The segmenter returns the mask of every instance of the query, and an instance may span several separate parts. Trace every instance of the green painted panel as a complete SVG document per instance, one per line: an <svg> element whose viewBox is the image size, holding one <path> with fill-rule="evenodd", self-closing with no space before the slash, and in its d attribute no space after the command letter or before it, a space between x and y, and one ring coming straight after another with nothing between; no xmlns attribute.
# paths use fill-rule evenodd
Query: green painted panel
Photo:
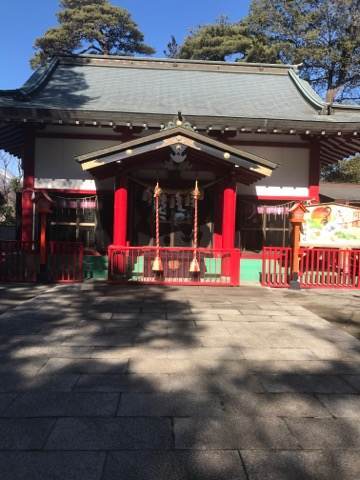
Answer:
<svg viewBox="0 0 360 480"><path fill-rule="evenodd" d="M205 258L204 260L206 272L205 270L205 278L213 277L217 277L221 275L221 258Z"/></svg>
<svg viewBox="0 0 360 480"><path fill-rule="evenodd" d="M108 256L84 256L83 267L84 265L84 279L90 279L107 280L108 276Z"/></svg>
<svg viewBox="0 0 360 480"><path fill-rule="evenodd" d="M240 280L241 282L245 281L249 282L258 283L260 282L260 277L262 269L262 259L248 259L244 258L246 259L241 259L240 266Z"/></svg>

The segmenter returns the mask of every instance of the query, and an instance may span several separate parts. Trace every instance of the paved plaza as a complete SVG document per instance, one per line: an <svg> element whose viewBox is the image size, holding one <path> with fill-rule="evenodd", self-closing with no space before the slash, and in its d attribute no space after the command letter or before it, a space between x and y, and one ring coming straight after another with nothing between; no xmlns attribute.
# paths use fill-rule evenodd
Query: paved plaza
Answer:
<svg viewBox="0 0 360 480"><path fill-rule="evenodd" d="M300 293L245 286L238 288L170 287L134 287L112 286L96 282L65 286L0 287L0 480L355 480L360 479L360 341L334 323L330 323L306 306L307 292ZM349 304L356 314L360 295L349 292ZM336 294L320 292L325 303Z"/></svg>

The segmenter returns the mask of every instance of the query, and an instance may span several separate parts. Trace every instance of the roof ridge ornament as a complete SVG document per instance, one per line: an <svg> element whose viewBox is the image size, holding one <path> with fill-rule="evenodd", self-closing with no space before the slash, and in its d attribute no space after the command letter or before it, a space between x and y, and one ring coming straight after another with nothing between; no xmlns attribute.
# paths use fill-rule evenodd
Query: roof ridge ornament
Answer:
<svg viewBox="0 0 360 480"><path fill-rule="evenodd" d="M167 125L161 128L161 130L167 130L177 128L179 127L190 130L195 131L195 130L191 123L187 121L180 111L178 111L177 115L174 117L172 121L169 121Z"/></svg>

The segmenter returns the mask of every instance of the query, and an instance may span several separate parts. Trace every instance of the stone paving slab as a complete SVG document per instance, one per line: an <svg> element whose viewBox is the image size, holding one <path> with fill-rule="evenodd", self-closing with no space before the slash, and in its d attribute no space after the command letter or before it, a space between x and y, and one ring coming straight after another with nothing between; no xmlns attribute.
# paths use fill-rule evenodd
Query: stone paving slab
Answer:
<svg viewBox="0 0 360 480"><path fill-rule="evenodd" d="M90 393L80 392L36 392L20 394L3 413L4 416L11 417L50 417L54 416L58 417L67 416L111 416L115 414L119 400L119 395L114 393L100 393L94 392Z"/></svg>
<svg viewBox="0 0 360 480"><path fill-rule="evenodd" d="M291 448L296 449L301 447L295 438L289 431L284 421L280 418L250 417L242 416L223 418L175 418L175 447L179 449L198 449L202 450L223 449L245 449L249 448L280 449Z"/></svg>
<svg viewBox="0 0 360 480"><path fill-rule="evenodd" d="M221 398L213 395L197 393L198 394L172 393L163 393L159 394L147 393L124 393L121 397L121 401L119 409L117 413L118 416L160 416L164 417L177 416L190 417L223 415L224 411L224 407Z"/></svg>
<svg viewBox="0 0 360 480"><path fill-rule="evenodd" d="M347 420L331 418L326 419L304 418L287 418L286 422L291 432L297 439L302 448L310 450L313 449L325 449L330 448L349 449L360 448L360 421L352 420L350 425Z"/></svg>
<svg viewBox="0 0 360 480"><path fill-rule="evenodd" d="M179 451L165 452L113 452L109 453L104 472L103 480L118 480L123 478L127 480L230 480L247 480L238 451L224 450L222 451L200 452L183 452Z"/></svg>
<svg viewBox="0 0 360 480"><path fill-rule="evenodd" d="M350 384L359 394L360 392L360 374L356 375L344 375L343 378L346 382Z"/></svg>
<svg viewBox="0 0 360 480"><path fill-rule="evenodd" d="M55 423L55 419L42 419L38 418L24 419L25 418L17 419L13 418L9 419L0 418L0 450L35 450L40 449L43 447L48 436Z"/></svg>
<svg viewBox="0 0 360 480"><path fill-rule="evenodd" d="M160 391L169 391L171 387L169 377L172 376L165 374L147 374L146 377L140 378L135 374L122 374L118 375L108 374L96 375L82 374L74 387L74 390L79 391L118 392L147 393L156 393Z"/></svg>
<svg viewBox="0 0 360 480"><path fill-rule="evenodd" d="M0 393L0 414L7 408L16 397L16 394L8 393Z"/></svg>
<svg viewBox="0 0 360 480"><path fill-rule="evenodd" d="M345 451L341 450L333 451L277 451L254 450L250 451L240 451L244 462L249 480L355 480L359 478L360 464L360 457L358 451Z"/></svg>
<svg viewBox="0 0 360 480"><path fill-rule="evenodd" d="M80 374L85 373L122 373L128 370L128 364L127 360L106 358L96 359L82 359L54 358L50 358L41 369L39 373L46 375L65 373L76 373Z"/></svg>
<svg viewBox="0 0 360 480"><path fill-rule="evenodd" d="M273 393L297 392L304 393L356 393L356 390L347 382L339 376L333 375L326 375L286 374L284 375L260 375L260 380L266 391Z"/></svg>
<svg viewBox="0 0 360 480"><path fill-rule="evenodd" d="M26 378L14 373L10 374L0 374L0 392L8 392L31 391L41 390L50 391L70 391L78 380L79 374L42 375L37 375ZM1 410L1 394L0 396L0 412Z"/></svg>
<svg viewBox="0 0 360 480"><path fill-rule="evenodd" d="M250 418L259 416L270 417L328 417L332 415L330 413L317 398L312 395L299 393L284 393L274 394L268 393L262 394L250 393L241 394L225 399L225 412L230 415L248 415Z"/></svg>
<svg viewBox="0 0 360 480"><path fill-rule="evenodd" d="M332 414L333 416L338 417L357 417L360 421L360 395L317 395L320 400Z"/></svg>
<svg viewBox="0 0 360 480"><path fill-rule="evenodd" d="M105 453L97 452L45 452L33 451L31 452L21 451L19 452L0 452L0 464L1 480L100 480L102 475L103 467L105 460Z"/></svg>
<svg viewBox="0 0 360 480"><path fill-rule="evenodd" d="M170 449L173 444L170 419L164 418L60 418L57 422L46 444L45 448L51 450L117 450Z"/></svg>

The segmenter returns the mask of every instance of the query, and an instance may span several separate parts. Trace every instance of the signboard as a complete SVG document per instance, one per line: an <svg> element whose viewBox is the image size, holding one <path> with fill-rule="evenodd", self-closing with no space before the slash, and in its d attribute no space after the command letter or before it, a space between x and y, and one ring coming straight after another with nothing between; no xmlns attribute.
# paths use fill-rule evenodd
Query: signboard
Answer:
<svg viewBox="0 0 360 480"><path fill-rule="evenodd" d="M338 248L344 247L353 248L360 248L360 208L353 207L334 204L318 204L320 205L307 206L307 211L304 216L304 220L300 242L301 246L327 247Z"/></svg>

